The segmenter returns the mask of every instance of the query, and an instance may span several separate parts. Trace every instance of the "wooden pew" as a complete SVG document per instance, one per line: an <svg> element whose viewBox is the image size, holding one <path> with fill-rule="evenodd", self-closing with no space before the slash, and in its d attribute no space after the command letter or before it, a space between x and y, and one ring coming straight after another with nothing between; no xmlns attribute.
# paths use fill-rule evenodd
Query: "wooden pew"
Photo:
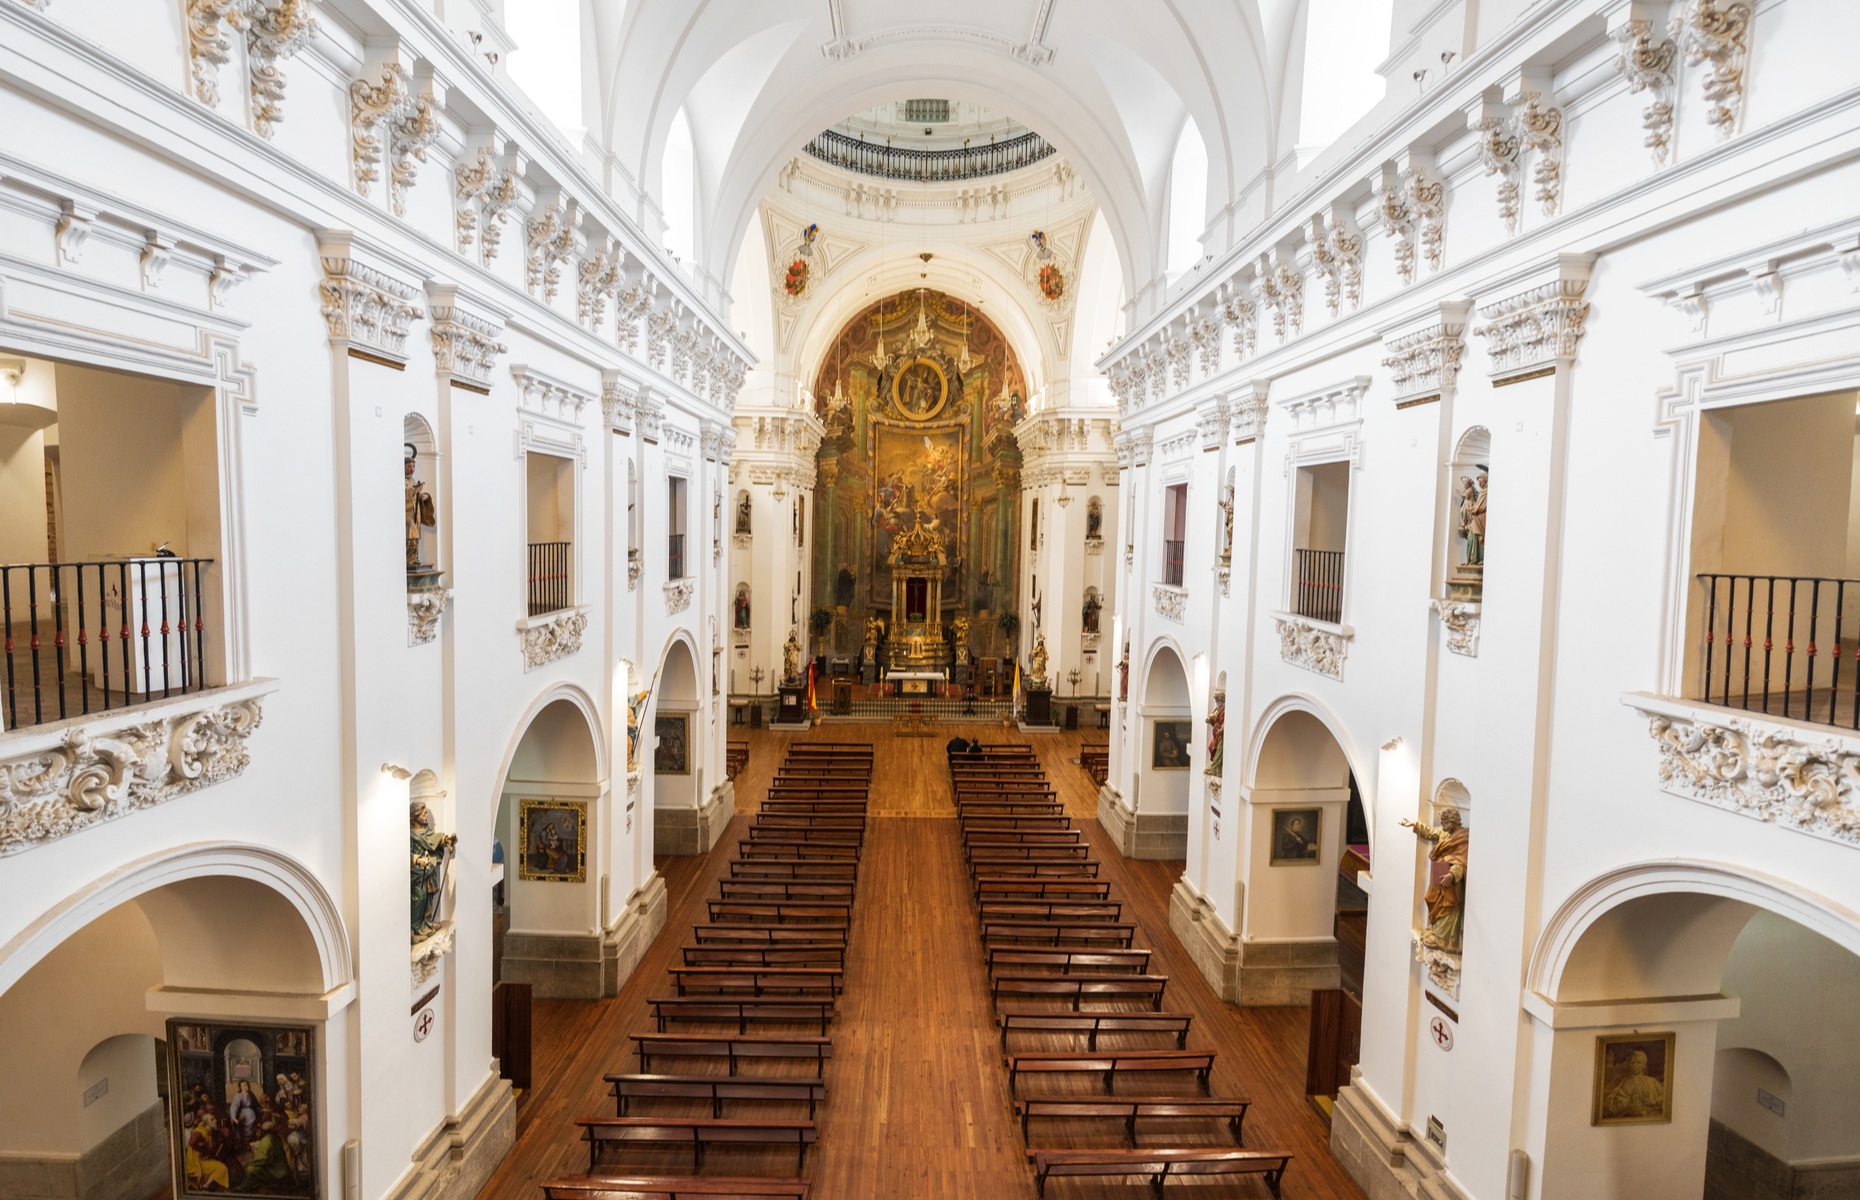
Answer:
<svg viewBox="0 0 1860 1200"><path fill-rule="evenodd" d="M1120 970L1130 970L1138 974L1146 973L1152 952L1149 948L1111 951L1097 950L1033 949L1021 947L990 947L987 951L987 965L991 973L997 970L1021 972L1038 969L1053 969L1067 975L1077 970L1099 973Z"/></svg>
<svg viewBox="0 0 1860 1200"><path fill-rule="evenodd" d="M693 939L700 944L723 945L846 945L848 941L848 924L814 923L785 925L761 923L749 924L721 922L710 924L693 924Z"/></svg>
<svg viewBox="0 0 1860 1200"><path fill-rule="evenodd" d="M826 991L835 997L842 991L843 968L822 966L672 966L666 968L679 997L686 996L689 987L707 987L722 990L748 990L758 997L770 990L787 991Z"/></svg>
<svg viewBox="0 0 1860 1200"><path fill-rule="evenodd" d="M1061 815L986 816L973 815L965 811L959 818L961 829L965 834L975 832L1063 832L1073 829L1071 817Z"/></svg>
<svg viewBox="0 0 1860 1200"><path fill-rule="evenodd" d="M1108 900L1110 881L1098 879L1068 879L990 876L974 877L974 897L978 903L987 900L1041 899Z"/></svg>
<svg viewBox="0 0 1860 1200"><path fill-rule="evenodd" d="M736 1075L739 1063L746 1059L816 1060L817 1064L816 1078L823 1077L825 1060L831 1056L831 1041L826 1037L777 1037L734 1035L687 1035L664 1033L629 1033L640 1059L640 1073L650 1073L650 1060L655 1057L690 1057L727 1059L729 1075Z"/></svg>
<svg viewBox="0 0 1860 1200"><path fill-rule="evenodd" d="M737 879L770 879L835 881L857 883L858 863L854 861L809 862L782 860L737 859L730 862L730 876Z"/></svg>
<svg viewBox="0 0 1860 1200"><path fill-rule="evenodd" d="M1169 976L1144 974L1093 974L1080 973L1065 975L1040 974L1036 975L1003 974L994 976L991 986L991 996L997 1009L1003 996L1026 998L1070 999L1072 1011L1080 1011L1083 999L1106 1000L1149 999L1154 1011L1160 1011Z"/></svg>
<svg viewBox="0 0 1860 1200"><path fill-rule="evenodd" d="M628 1116L628 1100L669 1097L711 1099L713 1117L722 1118L722 1102L727 1099L806 1102L809 1120L815 1119L817 1103L825 1098L826 1086L823 1080L791 1079L745 1076L608 1074L604 1077L616 1102L616 1117Z"/></svg>
<svg viewBox="0 0 1860 1200"><path fill-rule="evenodd" d="M767 919L778 923L827 922L844 925L850 923L852 904L850 900L798 900L710 898L706 901L711 922L742 923L759 919Z"/></svg>
<svg viewBox="0 0 1860 1200"><path fill-rule="evenodd" d="M843 944L813 946L688 946L681 948L685 966L746 966L763 967L825 965L843 968L846 948Z"/></svg>
<svg viewBox="0 0 1860 1200"><path fill-rule="evenodd" d="M975 863L1013 861L1087 861L1092 850L1089 844L1081 841L1072 844L1050 845L1031 845L1011 843L997 844L968 849L972 875L976 873Z"/></svg>
<svg viewBox="0 0 1860 1200"><path fill-rule="evenodd" d="M753 841L745 839L739 842L738 858L742 860L781 860L858 862L860 855L860 846L853 845L809 842L790 838L772 836Z"/></svg>
<svg viewBox="0 0 1860 1200"><path fill-rule="evenodd" d="M828 1026L835 1016L835 1006L832 1000L800 998L740 998L716 996L712 997L657 997L648 999L659 1033L666 1033L668 1022L676 1020L703 1021L736 1021L740 1034L746 1034L750 1020L773 1023L798 1022L819 1023L822 1038L827 1036Z"/></svg>
<svg viewBox="0 0 1860 1200"><path fill-rule="evenodd" d="M967 833L963 835L965 850L971 852L980 847L1021 846L1046 846L1085 845L1084 833L1078 829L1061 832L995 831Z"/></svg>
<svg viewBox="0 0 1860 1200"><path fill-rule="evenodd" d="M1136 1122L1138 1117L1167 1118L1208 1118L1225 1119L1236 1145L1243 1145L1243 1121L1251 1101L1242 1098L1181 1096L1177 1097L1128 1097L1085 1099L1026 1099L1015 1102L1021 1121L1024 1141L1030 1141L1029 1124L1030 1117L1083 1118L1114 1118L1124 1121L1126 1141L1134 1149L1136 1145Z"/></svg>
<svg viewBox="0 0 1860 1200"><path fill-rule="evenodd" d="M997 920L1035 921L1093 920L1116 923L1121 919L1122 901L987 901L978 906L982 921Z"/></svg>
<svg viewBox="0 0 1860 1200"><path fill-rule="evenodd" d="M1101 1076L1107 1093L1114 1090L1115 1075L1119 1072L1156 1072L1186 1070L1193 1071L1204 1092L1209 1091L1209 1074L1218 1055L1213 1051L1162 1050L1158 1051L1103 1052L1084 1054L1045 1051L1005 1054L1004 1060L1009 1072L1010 1094L1015 1096L1019 1074L1096 1074Z"/></svg>
<svg viewBox="0 0 1860 1200"><path fill-rule="evenodd" d="M854 900L856 884L849 881L837 880L780 880L725 878L718 881L719 897L725 899L752 900L768 899L793 900Z"/></svg>
<svg viewBox="0 0 1860 1200"><path fill-rule="evenodd" d="M858 847L863 843L863 830L856 827L805 827L769 826L752 823L749 829L750 841L797 841L805 843L836 844Z"/></svg>
<svg viewBox="0 0 1860 1200"><path fill-rule="evenodd" d="M1169 1177L1261 1174L1274 1198L1281 1196L1281 1180L1293 1156L1287 1153L1257 1151L1171 1150L1090 1151L1078 1150L1027 1150L1028 1156L1035 1166L1038 1192L1042 1198L1047 1180L1052 1177L1111 1177L1135 1175L1150 1176L1153 1188L1159 1195Z"/></svg>
<svg viewBox="0 0 1860 1200"><path fill-rule="evenodd" d="M862 758L869 761L873 758L873 743L795 742L788 747L787 758L791 761L805 759L853 759Z"/></svg>
<svg viewBox="0 0 1860 1200"><path fill-rule="evenodd" d="M811 1181L797 1178L769 1178L626 1175L568 1176L546 1181L541 1185L545 1200L808 1200L811 1193Z"/></svg>
<svg viewBox="0 0 1860 1200"><path fill-rule="evenodd" d="M996 1022L1001 1031L1002 1050L1006 1052L1008 1032L1021 1031L1043 1033L1084 1033L1087 1038L1087 1049L1095 1052L1099 1033L1163 1033L1175 1035L1178 1049L1185 1049L1193 1014L1178 1012L1094 1012L1062 1013L1022 1010L1008 1010L997 1015Z"/></svg>
<svg viewBox="0 0 1860 1200"><path fill-rule="evenodd" d="M804 1168L806 1149L818 1139L813 1121L776 1121L665 1117L661 1118L579 1118L574 1122L584 1130L583 1137L589 1142L590 1173L594 1173L601 1146L635 1143L690 1143L694 1150L693 1170L701 1170L705 1145L720 1143L772 1143L797 1145L799 1152L797 1169Z"/></svg>
<svg viewBox="0 0 1860 1200"><path fill-rule="evenodd" d="M1005 858L977 855L971 861L971 875L986 875L998 877L1067 878L1097 878L1102 863L1094 859L1050 861Z"/></svg>
<svg viewBox="0 0 1860 1200"><path fill-rule="evenodd" d="M1092 921L1006 921L982 921L981 934L985 948L999 942L1022 945L1031 944L1051 946L1132 947L1135 923Z"/></svg>
<svg viewBox="0 0 1860 1200"><path fill-rule="evenodd" d="M1057 817L1066 815L1064 805L1056 800L1037 800L1017 801L998 802L964 802L957 805L958 815L964 819L972 818L1037 817Z"/></svg>
<svg viewBox="0 0 1860 1200"><path fill-rule="evenodd" d="M752 827L767 829L814 829L863 834L866 828L866 818L864 814L803 814L758 812L752 821Z"/></svg>
<svg viewBox="0 0 1860 1200"><path fill-rule="evenodd" d="M758 807L759 814L774 815L791 815L802 814L865 817L868 807L867 799L853 800L765 800Z"/></svg>

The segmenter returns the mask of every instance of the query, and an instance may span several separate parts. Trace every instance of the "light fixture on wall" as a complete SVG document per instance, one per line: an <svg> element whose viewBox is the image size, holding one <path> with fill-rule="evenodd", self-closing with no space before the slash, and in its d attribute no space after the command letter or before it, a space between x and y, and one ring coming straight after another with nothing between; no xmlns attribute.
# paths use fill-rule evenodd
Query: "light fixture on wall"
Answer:
<svg viewBox="0 0 1860 1200"><path fill-rule="evenodd" d="M382 773L387 774L398 780L405 780L410 778L413 774L410 770L395 764L384 762L380 769Z"/></svg>
<svg viewBox="0 0 1860 1200"><path fill-rule="evenodd" d="M774 487L772 493L772 497L778 502L784 501L787 493L783 485L783 476L781 472L777 472L775 476Z"/></svg>
<svg viewBox="0 0 1860 1200"><path fill-rule="evenodd" d="M1056 501L1062 509L1068 507L1072 500L1069 491L1069 483L1062 474L1061 479L1061 492Z"/></svg>
<svg viewBox="0 0 1860 1200"><path fill-rule="evenodd" d="M1381 749L1385 751L1392 751L1400 748L1403 743L1402 737L1396 736L1381 745Z"/></svg>
<svg viewBox="0 0 1860 1200"><path fill-rule="evenodd" d="M27 365L23 359L15 358L0 359L0 378L4 378L9 387L8 403L18 403L17 393Z"/></svg>

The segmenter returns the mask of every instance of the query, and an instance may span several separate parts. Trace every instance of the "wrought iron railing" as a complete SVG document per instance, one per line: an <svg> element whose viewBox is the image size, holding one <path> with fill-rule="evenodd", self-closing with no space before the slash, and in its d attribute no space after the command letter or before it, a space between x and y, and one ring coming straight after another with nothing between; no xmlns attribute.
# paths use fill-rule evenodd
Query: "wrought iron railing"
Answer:
<svg viewBox="0 0 1860 1200"><path fill-rule="evenodd" d="M1182 586L1184 577L1184 556L1185 542L1181 540L1164 540L1163 583L1173 586Z"/></svg>
<svg viewBox="0 0 1860 1200"><path fill-rule="evenodd" d="M669 535L667 579L682 579L685 575L685 545L686 535L680 534Z"/></svg>
<svg viewBox="0 0 1860 1200"><path fill-rule="evenodd" d="M1054 153L1054 147L1035 132L987 145L943 150L923 150L876 144L830 130L822 132L806 146L807 153L822 162L873 177L926 183L959 181L1011 172L1038 163Z"/></svg>
<svg viewBox="0 0 1860 1200"><path fill-rule="evenodd" d="M1860 730L1860 625L1860 580L1758 575L1699 574L1704 610L1698 698L1703 702ZM1843 657L1853 660L1852 670L1843 670Z"/></svg>
<svg viewBox="0 0 1860 1200"><path fill-rule="evenodd" d="M208 687L208 634L202 597L203 578L212 559L151 558L96 562L0 565L0 624L4 625L5 728L14 729L158 700Z"/></svg>
<svg viewBox="0 0 1860 1200"><path fill-rule="evenodd" d="M570 542L529 543L528 605L529 615L534 616L557 611L572 606Z"/></svg>
<svg viewBox="0 0 1860 1200"><path fill-rule="evenodd" d="M1297 615L1335 624L1341 623L1344 570L1344 552L1297 549L1295 553L1295 577L1294 610Z"/></svg>

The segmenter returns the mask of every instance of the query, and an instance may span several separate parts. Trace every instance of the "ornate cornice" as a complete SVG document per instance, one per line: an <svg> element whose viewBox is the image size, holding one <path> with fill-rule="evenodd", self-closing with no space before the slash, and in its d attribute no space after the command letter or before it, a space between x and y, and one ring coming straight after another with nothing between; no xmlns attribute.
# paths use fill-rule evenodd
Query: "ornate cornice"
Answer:
<svg viewBox="0 0 1860 1200"><path fill-rule="evenodd" d="M495 340L503 327L502 320L469 314L460 304L457 285L429 283L427 289L431 322L430 335L434 351L436 372L488 388L499 356L508 350L504 344Z"/></svg>
<svg viewBox="0 0 1860 1200"><path fill-rule="evenodd" d="M1586 266L1578 277L1565 276L1480 309L1478 314L1488 322L1474 331L1487 341L1491 375L1497 380L1548 373L1556 367L1573 362L1589 307L1581 298L1587 284Z"/></svg>
<svg viewBox="0 0 1860 1200"><path fill-rule="evenodd" d="M1237 443L1243 443L1255 440L1264 435L1269 411L1268 395L1269 385L1262 381L1255 381L1229 393L1230 430Z"/></svg>
<svg viewBox="0 0 1860 1200"><path fill-rule="evenodd" d="M319 250L325 278L321 284L322 308L332 342L344 342L403 366L408 359L407 341L413 323L426 314L413 302L419 291L354 258L354 240L346 233L328 233L319 238Z"/></svg>
<svg viewBox="0 0 1860 1200"><path fill-rule="evenodd" d="M1455 387L1465 348L1464 334L1470 305L1463 301L1439 305L1440 321L1385 341L1388 354L1381 363L1390 370L1395 393L1394 400L1398 407L1412 401L1450 394Z"/></svg>
<svg viewBox="0 0 1860 1200"><path fill-rule="evenodd" d="M520 363L510 366L511 375L520 390L522 409L571 425L579 427L584 409L597 399L593 393Z"/></svg>

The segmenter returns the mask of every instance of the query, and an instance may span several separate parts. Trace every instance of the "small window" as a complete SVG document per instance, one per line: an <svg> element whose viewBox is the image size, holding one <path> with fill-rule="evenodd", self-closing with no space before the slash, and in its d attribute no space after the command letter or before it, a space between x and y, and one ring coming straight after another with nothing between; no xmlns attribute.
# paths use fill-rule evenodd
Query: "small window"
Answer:
<svg viewBox="0 0 1860 1200"><path fill-rule="evenodd" d="M686 576L686 503L687 481L682 478L674 477L669 480L669 505L667 579L680 579Z"/></svg>
<svg viewBox="0 0 1860 1200"><path fill-rule="evenodd" d="M1184 553L1187 503L1186 499L1187 483L1172 485L1166 488L1164 500L1164 548L1163 581L1172 586L1182 586L1184 578Z"/></svg>
<svg viewBox="0 0 1860 1200"><path fill-rule="evenodd" d="M1293 611L1302 616L1331 623L1341 623L1351 464L1335 461L1298 469L1294 533Z"/></svg>
<svg viewBox="0 0 1860 1200"><path fill-rule="evenodd" d="M573 605L574 464L568 459L552 455L533 453L526 455L528 544L528 612L532 616L556 611Z"/></svg>

